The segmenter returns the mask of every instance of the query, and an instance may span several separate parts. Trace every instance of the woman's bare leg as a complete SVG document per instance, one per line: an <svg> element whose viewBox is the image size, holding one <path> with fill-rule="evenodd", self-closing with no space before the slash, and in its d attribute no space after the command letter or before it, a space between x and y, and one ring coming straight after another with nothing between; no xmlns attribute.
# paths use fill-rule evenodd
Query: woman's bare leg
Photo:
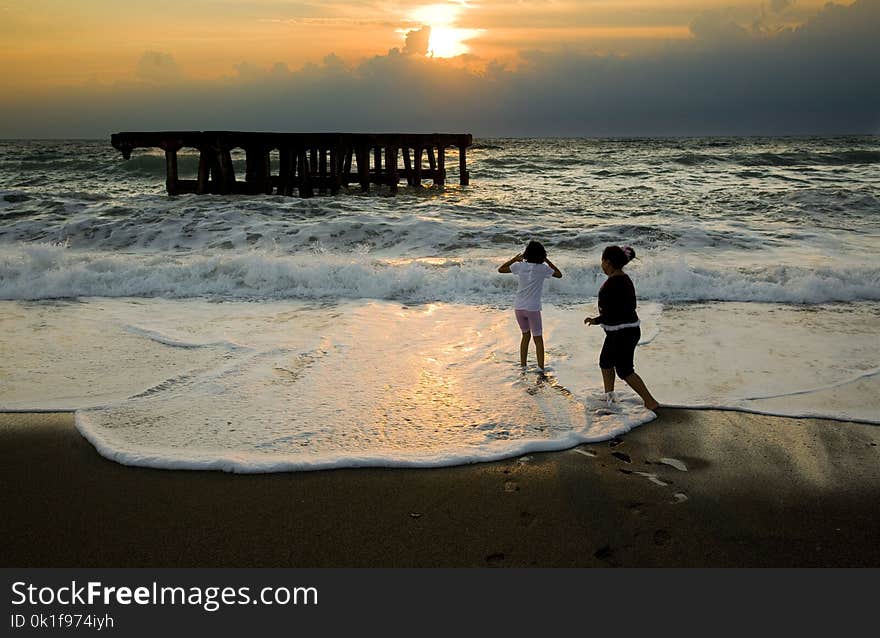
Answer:
<svg viewBox="0 0 880 638"><path fill-rule="evenodd" d="M535 336L533 337L536 347L536 352L538 367L543 370L545 357L544 356L544 344L542 336Z"/></svg>
<svg viewBox="0 0 880 638"><path fill-rule="evenodd" d="M634 372L623 380L643 399L646 408L650 410L655 411L659 405L657 402L648 390L640 376Z"/></svg>
<svg viewBox="0 0 880 638"><path fill-rule="evenodd" d="M612 368L607 369L603 368L600 368L602 373L603 381L604 388L606 393L612 392L614 390L615 382L615 370Z"/></svg>

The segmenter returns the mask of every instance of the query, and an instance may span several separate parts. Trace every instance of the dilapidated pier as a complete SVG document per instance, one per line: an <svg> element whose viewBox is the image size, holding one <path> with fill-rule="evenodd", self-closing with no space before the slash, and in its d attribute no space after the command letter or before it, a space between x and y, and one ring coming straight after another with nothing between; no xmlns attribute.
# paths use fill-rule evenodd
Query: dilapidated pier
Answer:
<svg viewBox="0 0 880 638"><path fill-rule="evenodd" d="M421 185L423 180L433 180L433 184L441 186L446 182L446 148L457 148L460 184L468 185L467 150L472 144L472 134L372 134L342 133L287 133L208 131L185 131L181 132L122 132L111 135L111 144L128 159L135 148L158 148L164 150L166 158L166 188L170 195L189 193L206 194L273 194L311 197L316 193L336 193L352 184L359 184L362 191L369 192L371 185L385 185L395 194L402 179L410 186ZM198 179L180 179L178 175L178 152L186 147L199 151ZM236 174L232 153L237 148L246 153L244 182ZM278 169L274 174L271 159L276 150Z"/></svg>

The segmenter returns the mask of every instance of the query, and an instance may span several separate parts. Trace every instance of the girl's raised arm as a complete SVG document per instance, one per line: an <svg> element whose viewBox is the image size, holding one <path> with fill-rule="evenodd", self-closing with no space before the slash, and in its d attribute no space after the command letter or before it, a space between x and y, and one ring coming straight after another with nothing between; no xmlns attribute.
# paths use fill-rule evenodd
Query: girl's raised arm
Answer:
<svg viewBox="0 0 880 638"><path fill-rule="evenodd" d="M523 259L523 254L518 254L503 264L498 268L498 273L511 273L510 265Z"/></svg>
<svg viewBox="0 0 880 638"><path fill-rule="evenodd" d="M546 264L552 268L554 272L552 276L555 278L562 278L562 272L548 259L550 258L545 258L545 260Z"/></svg>

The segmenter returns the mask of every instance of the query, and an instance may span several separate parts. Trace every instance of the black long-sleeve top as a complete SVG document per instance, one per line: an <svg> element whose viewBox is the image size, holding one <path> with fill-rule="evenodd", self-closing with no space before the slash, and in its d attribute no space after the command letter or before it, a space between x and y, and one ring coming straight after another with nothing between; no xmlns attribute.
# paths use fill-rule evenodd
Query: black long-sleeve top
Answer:
<svg viewBox="0 0 880 638"><path fill-rule="evenodd" d="M623 273L608 278L601 287L598 294L599 322L606 329L627 324L638 324L639 320L636 310L637 303L634 286L627 274Z"/></svg>

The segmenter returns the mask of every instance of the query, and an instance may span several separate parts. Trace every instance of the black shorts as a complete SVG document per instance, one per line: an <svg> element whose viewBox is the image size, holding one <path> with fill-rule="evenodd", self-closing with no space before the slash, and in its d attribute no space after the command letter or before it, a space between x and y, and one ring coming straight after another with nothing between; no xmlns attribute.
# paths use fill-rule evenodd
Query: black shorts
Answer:
<svg viewBox="0 0 880 638"><path fill-rule="evenodd" d="M622 380L634 373L634 350L640 339L641 333L639 326L606 332L605 340L599 358L599 366L603 369L609 369L614 368Z"/></svg>

